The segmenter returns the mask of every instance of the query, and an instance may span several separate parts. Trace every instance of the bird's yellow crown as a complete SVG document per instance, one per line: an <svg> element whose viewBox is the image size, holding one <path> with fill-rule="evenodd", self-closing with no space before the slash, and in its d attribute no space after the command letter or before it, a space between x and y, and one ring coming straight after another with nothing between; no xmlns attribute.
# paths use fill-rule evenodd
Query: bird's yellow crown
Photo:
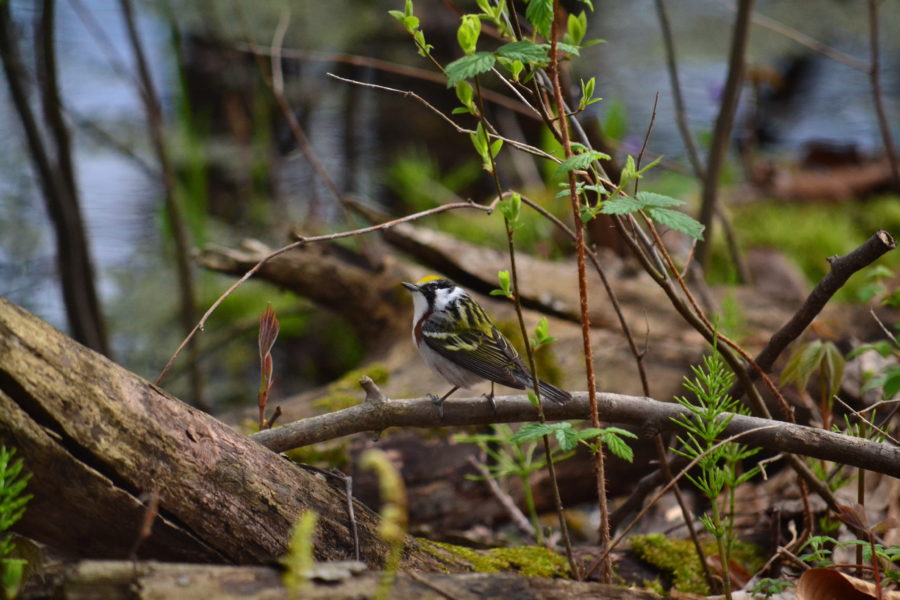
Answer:
<svg viewBox="0 0 900 600"><path fill-rule="evenodd" d="M423 277L415 283L420 286L429 282L441 279L443 278L439 276L431 274Z"/></svg>

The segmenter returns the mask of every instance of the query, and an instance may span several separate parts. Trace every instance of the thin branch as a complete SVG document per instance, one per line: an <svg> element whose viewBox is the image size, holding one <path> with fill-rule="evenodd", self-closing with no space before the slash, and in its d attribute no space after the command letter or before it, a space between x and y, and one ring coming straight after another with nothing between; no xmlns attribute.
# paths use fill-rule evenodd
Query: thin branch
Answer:
<svg viewBox="0 0 900 600"><path fill-rule="evenodd" d="M469 456L467 460L478 472L494 496L506 510L514 524L526 535L531 538L535 538L536 531L534 527L522 512L508 493L502 490L495 479L484 465L477 460L473 456Z"/></svg>
<svg viewBox="0 0 900 600"><path fill-rule="evenodd" d="M476 132L459 125L438 109L414 92L402 90L368 82L364 82L347 78L331 73L325 73L330 77L351 84L397 94L416 100L452 127L459 133L468 135ZM503 140L507 144L535 156L560 163L560 159L534 146L490 132L490 138Z"/></svg>
<svg viewBox="0 0 900 600"><path fill-rule="evenodd" d="M136 25L131 0L120 0L120 6L138 73L137 88L146 113L147 124L162 177L165 213L173 237L180 306L180 319L183 332L188 333L197 319L196 287L190 257L192 243L191 236L176 195L176 177L166 144L162 110ZM204 378L199 366L199 349L193 341L188 346L191 389L194 406L208 410L204 397Z"/></svg>
<svg viewBox="0 0 900 600"><path fill-rule="evenodd" d="M764 372L770 372L776 360L791 342L797 338L809 325L835 293L842 287L853 274L872 263L884 254L896 248L896 242L886 230L879 230L860 246L844 256L829 258L830 271L816 286L792 318L772 336L766 346L755 358L755 362Z"/></svg>
<svg viewBox="0 0 900 600"><path fill-rule="evenodd" d="M891 169L892 177L895 191L900 191L900 170L890 127L886 115L881 91L880 76L880 63L878 13L879 0L869 0L868 5L870 40L870 65L868 71L872 92L872 96L885 149Z"/></svg>
<svg viewBox="0 0 900 600"><path fill-rule="evenodd" d="M745 55L749 34L753 0L739 0L737 15L733 29L727 77L719 112L715 125L703 182L702 199L699 220L705 227L706 240L698 246L696 258L705 271L708 267L712 236L712 228L719 183L719 175L724 164L745 71Z"/></svg>
<svg viewBox="0 0 900 600"><path fill-rule="evenodd" d="M359 229L331 234L312 237L301 237L296 241L273 251L265 256L224 292L209 308L178 347L158 376L155 383L159 385L180 353L199 331L203 330L208 319L221 303L242 284L255 274L260 268L270 260L282 254L305 244L357 236L392 227L400 223L411 221L442 212L463 208L470 208L483 211L490 214L499 199L496 199L488 205L479 205L472 202L463 202L444 205L409 215L383 223Z"/></svg>
<svg viewBox="0 0 900 600"><path fill-rule="evenodd" d="M868 67L865 62L832 48L805 34L773 18L754 11L752 18L753 23L777 33L813 51L856 70L866 72ZM734 9L734 3L729 1L722 1L730 8Z"/></svg>
<svg viewBox="0 0 900 600"><path fill-rule="evenodd" d="M662 32L666 58L666 63L669 75L675 111L676 122L692 168L697 179L702 180L704 176L704 168L686 118L686 110L678 74L674 43L664 0L655 0L656 9Z"/></svg>
<svg viewBox="0 0 900 600"><path fill-rule="evenodd" d="M386 398L380 402L366 402L341 410L292 422L252 434L250 438L277 453L357 433L382 430L392 427L413 427L417 428L452 427L537 421L537 410L525 395L496 396L496 413L482 396L474 398L455 398L445 402L443 420L437 413L429 398L401 399ZM730 421L726 431L730 435L741 433L748 434L744 443L779 452L794 453L900 477L900 447L854 437L822 429L742 415L729 415ZM605 417L610 422L640 426L643 431L664 432L676 431L680 427L672 420L686 414L686 409L677 404L636 396L599 392L595 395ZM587 392L573 392L573 400L567 404L545 403L544 410L548 421L586 419L590 411ZM771 428L764 431L756 431L761 427Z"/></svg>

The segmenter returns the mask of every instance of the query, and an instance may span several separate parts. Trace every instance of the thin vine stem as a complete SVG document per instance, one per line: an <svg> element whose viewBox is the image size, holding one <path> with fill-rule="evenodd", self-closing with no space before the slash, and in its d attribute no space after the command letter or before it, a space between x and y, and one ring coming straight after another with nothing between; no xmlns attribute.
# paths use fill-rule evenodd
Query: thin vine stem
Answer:
<svg viewBox="0 0 900 600"><path fill-rule="evenodd" d="M601 428L599 410L596 394L596 383L591 344L589 310L586 273L586 256L583 224L581 220L574 172L570 170L568 174L569 193L575 227L578 277L583 345L592 427ZM558 29L555 24L559 14L559 0L553 0L553 24L551 28L550 55L550 73L563 148L566 159L572 156L572 150L565 104L560 79L560 69L558 51ZM606 494L604 449L601 443L595 455L595 473L600 515L599 536L601 547L607 548L610 542L609 517ZM600 578L603 583L610 583L612 576L611 564L607 557L602 563Z"/></svg>
<svg viewBox="0 0 900 600"><path fill-rule="evenodd" d="M533 350L530 343L523 315L519 291L514 240L514 231L507 217L503 215L507 238L508 251L510 259L510 271L514 305L530 369L533 376L533 389L537 399L537 410L540 423L544 424L546 420L541 399L540 390ZM543 447L547 461L547 465L561 532L570 568L574 577L580 580L580 574L572 546L559 489L555 465L552 456L549 436L545 434L542 438ZM489 128L486 120L479 78L475 77L476 94L479 104L479 118L488 148L487 153L492 169L492 177L497 193L497 198L504 197L493 154L488 141Z"/></svg>

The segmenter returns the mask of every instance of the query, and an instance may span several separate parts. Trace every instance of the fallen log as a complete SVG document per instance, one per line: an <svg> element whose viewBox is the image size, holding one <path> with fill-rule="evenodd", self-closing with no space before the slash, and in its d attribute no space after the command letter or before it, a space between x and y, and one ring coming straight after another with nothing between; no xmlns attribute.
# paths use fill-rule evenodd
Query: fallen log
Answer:
<svg viewBox="0 0 900 600"><path fill-rule="evenodd" d="M0 297L0 443L17 448L32 478L26 490L34 496L15 531L78 558L127 558L132 555L159 560L256 564L272 562L285 553L293 526L302 511L313 510L319 514L315 543L317 560L353 559L356 550L344 485L333 485L323 475L301 468L208 415L185 404L100 355L85 348L26 311ZM372 566L379 566L387 549L377 535L377 516L360 503L355 503L360 559ZM438 561L410 538L404 556L405 565L427 569L437 567ZM151 536L135 545L147 510L143 499L152 494L160 500Z"/></svg>

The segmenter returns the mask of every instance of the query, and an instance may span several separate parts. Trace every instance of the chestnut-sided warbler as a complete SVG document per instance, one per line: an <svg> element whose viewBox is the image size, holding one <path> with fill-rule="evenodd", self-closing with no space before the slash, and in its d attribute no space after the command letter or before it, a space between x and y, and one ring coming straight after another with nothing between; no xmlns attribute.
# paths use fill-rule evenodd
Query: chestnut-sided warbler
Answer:
<svg viewBox="0 0 900 600"><path fill-rule="evenodd" d="M444 400L461 387L468 387L483 380L492 381L492 390L488 398L493 407L493 382L517 389L532 389L534 378L510 343L494 325L483 309L463 289L446 279L428 275L415 284L405 282L401 283L413 294L414 308L412 338L424 361L454 387L442 397L430 394L432 401L440 406ZM571 394L539 379L541 396L562 404L572 399Z"/></svg>

